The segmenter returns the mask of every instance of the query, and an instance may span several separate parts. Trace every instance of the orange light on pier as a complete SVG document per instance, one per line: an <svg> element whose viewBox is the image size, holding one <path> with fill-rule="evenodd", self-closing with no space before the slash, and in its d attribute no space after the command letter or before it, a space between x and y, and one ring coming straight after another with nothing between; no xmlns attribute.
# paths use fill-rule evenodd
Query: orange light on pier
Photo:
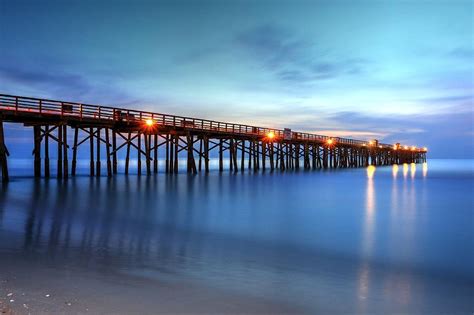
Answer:
<svg viewBox="0 0 474 315"><path fill-rule="evenodd" d="M374 143L375 142L371 140L370 142L369 140L369 144L371 147Z"/></svg>
<svg viewBox="0 0 474 315"><path fill-rule="evenodd" d="M427 149L429 148L425 147L424 146L423 151L427 152L429 150Z"/></svg>
<svg viewBox="0 0 474 315"><path fill-rule="evenodd" d="M411 148L412 151L415 151L416 149L415 145L414 147L413 145Z"/></svg>
<svg viewBox="0 0 474 315"><path fill-rule="evenodd" d="M326 143L329 145L331 145L335 142L334 141L332 138L328 138L330 139L327 139Z"/></svg>
<svg viewBox="0 0 474 315"><path fill-rule="evenodd" d="M407 150L408 150L408 146L404 146L404 149Z"/></svg>
<svg viewBox="0 0 474 315"><path fill-rule="evenodd" d="M145 122L146 125L150 127L154 125L155 124L154 120L150 119L146 119Z"/></svg>
<svg viewBox="0 0 474 315"><path fill-rule="evenodd" d="M397 150L398 148L398 147L395 143L393 146L393 150Z"/></svg>
<svg viewBox="0 0 474 315"><path fill-rule="evenodd" d="M269 140L273 140L275 137L275 133L272 131L271 131L267 133L267 137Z"/></svg>

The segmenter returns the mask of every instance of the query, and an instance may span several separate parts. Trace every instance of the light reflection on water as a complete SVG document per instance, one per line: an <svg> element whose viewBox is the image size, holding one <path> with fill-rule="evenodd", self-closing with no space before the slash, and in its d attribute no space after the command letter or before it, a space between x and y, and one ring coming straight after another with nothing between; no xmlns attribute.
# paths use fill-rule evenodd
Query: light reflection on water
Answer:
<svg viewBox="0 0 474 315"><path fill-rule="evenodd" d="M275 173L235 175L212 173L208 176L178 176L95 178L79 177L64 183L52 180L15 179L0 192L0 253L18 259L45 260L59 268L69 264L101 273L116 272L122 276L139 275L153 280L164 276L192 279L202 286L228 288L230 283L233 290L297 305L311 312L324 308L330 312L380 312L386 310L405 312L424 310L470 310L474 278L473 263L472 190L473 174L465 164L463 176L444 171L443 163L430 162L430 172L427 165L403 165L403 178L397 178L398 166L324 172Z"/></svg>
<svg viewBox="0 0 474 315"><path fill-rule="evenodd" d="M403 177L406 178L408 174L408 165L407 163L403 163Z"/></svg>
<svg viewBox="0 0 474 315"><path fill-rule="evenodd" d="M428 163L426 162L422 164L422 167L423 177L426 177L428 173Z"/></svg>
<svg viewBox="0 0 474 315"><path fill-rule="evenodd" d="M392 165L392 175L395 179L396 178L398 174L399 166L397 164L393 164L395 165Z"/></svg>

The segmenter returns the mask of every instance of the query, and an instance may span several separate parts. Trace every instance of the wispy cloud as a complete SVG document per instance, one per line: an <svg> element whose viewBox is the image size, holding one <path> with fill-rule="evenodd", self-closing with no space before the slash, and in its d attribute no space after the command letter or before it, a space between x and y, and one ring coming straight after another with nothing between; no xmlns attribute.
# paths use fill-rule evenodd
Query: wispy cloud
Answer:
<svg viewBox="0 0 474 315"><path fill-rule="evenodd" d="M454 49L448 52L448 56L456 58L464 59L469 60L473 63L474 63L474 48L472 44L472 42L470 46L461 46Z"/></svg>
<svg viewBox="0 0 474 315"><path fill-rule="evenodd" d="M123 106L135 104L140 102L140 98L134 97L117 86L116 81L112 82L101 78L100 74L96 73L89 75L84 74L79 71L72 65L67 65L56 63L48 59L40 59L35 62L22 62L18 60L6 64L6 60L0 61L0 83L2 87L2 93L6 93L28 95L39 97L94 103L102 103L110 105ZM69 71L65 69L76 69L76 71Z"/></svg>
<svg viewBox="0 0 474 315"><path fill-rule="evenodd" d="M236 37L236 41L242 49L264 68L272 73L279 79L286 82L302 84L337 78L343 76L358 74L363 73L369 61L359 58L340 58L336 60L320 47L318 47L313 43L298 37L297 33L291 31L273 24L261 25L240 33Z"/></svg>

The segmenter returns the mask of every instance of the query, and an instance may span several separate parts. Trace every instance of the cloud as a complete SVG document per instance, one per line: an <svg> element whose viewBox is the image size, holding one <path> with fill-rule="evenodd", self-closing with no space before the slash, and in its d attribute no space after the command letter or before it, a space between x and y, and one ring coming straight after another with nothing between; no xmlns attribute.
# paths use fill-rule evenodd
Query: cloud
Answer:
<svg viewBox="0 0 474 315"><path fill-rule="evenodd" d="M461 59L466 59L472 61L470 62L474 62L474 49L471 44L471 46L470 47L464 46L458 47L448 52L448 56Z"/></svg>
<svg viewBox="0 0 474 315"><path fill-rule="evenodd" d="M92 88L85 79L79 75L62 72L48 70L38 71L31 69L26 69L9 65L0 65L0 76L3 83L26 85L30 87L35 87L39 89L44 88L52 89L56 91L60 91L65 89L70 90L79 95L86 93Z"/></svg>
<svg viewBox="0 0 474 315"><path fill-rule="evenodd" d="M239 46L258 63L267 70L271 72L281 81L286 82L303 84L308 83L312 83L323 80L327 80L349 75L360 74L364 72L368 64L367 60L359 58L341 58L337 60L332 59L327 52L321 52L321 49L312 43L301 39L296 34L287 29L270 24L258 26L238 34L236 37L236 41Z"/></svg>
<svg viewBox="0 0 474 315"><path fill-rule="evenodd" d="M118 87L114 81L107 75L102 76L97 72L86 75L78 71L70 71L66 69L77 69L77 65L70 65L62 63L57 63L47 58L34 60L36 62L23 62L20 60L10 60L9 64L0 62L0 83L2 87L2 93L7 93L11 94L82 102L97 104L102 102L106 105L117 106L124 106L139 103L140 99L131 96L126 92Z"/></svg>

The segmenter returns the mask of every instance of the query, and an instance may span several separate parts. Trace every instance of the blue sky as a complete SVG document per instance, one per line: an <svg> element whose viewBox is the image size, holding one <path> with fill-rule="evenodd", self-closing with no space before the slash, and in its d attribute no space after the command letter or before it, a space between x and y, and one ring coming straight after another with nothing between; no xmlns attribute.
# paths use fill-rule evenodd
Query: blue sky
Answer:
<svg viewBox="0 0 474 315"><path fill-rule="evenodd" d="M432 157L474 158L474 5L472 1L178 1L20 1L0 0L0 93L15 94L129 107L273 127L290 127L296 130L364 139L376 138L388 143L399 142L429 147Z"/></svg>

